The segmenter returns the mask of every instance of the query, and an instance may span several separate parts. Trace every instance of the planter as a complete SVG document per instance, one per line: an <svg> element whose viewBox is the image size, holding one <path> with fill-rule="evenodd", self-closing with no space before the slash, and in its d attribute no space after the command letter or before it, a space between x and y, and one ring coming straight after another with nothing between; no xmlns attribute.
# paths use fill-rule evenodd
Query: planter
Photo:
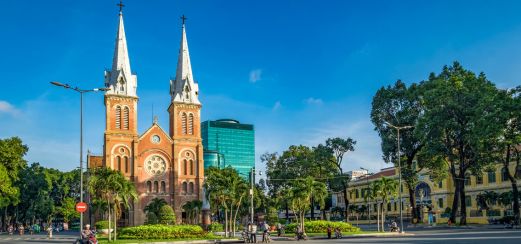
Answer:
<svg viewBox="0 0 521 244"><path fill-rule="evenodd" d="M102 229L99 231L103 234L108 235L109 233L109 229ZM115 230L111 229L110 228L110 232L113 232Z"/></svg>

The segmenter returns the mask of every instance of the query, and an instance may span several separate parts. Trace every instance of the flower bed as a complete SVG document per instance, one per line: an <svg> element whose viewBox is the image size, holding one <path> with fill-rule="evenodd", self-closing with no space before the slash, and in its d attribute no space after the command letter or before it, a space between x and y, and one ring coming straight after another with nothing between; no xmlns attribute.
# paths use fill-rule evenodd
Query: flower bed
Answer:
<svg viewBox="0 0 521 244"><path fill-rule="evenodd" d="M306 221L304 225L305 232L310 233L323 233L327 232L327 228L330 227L332 228L332 232L334 229L339 228L343 232L359 232L361 228L355 227L354 227L349 223L342 222L322 221ZM286 232L295 232L297 225L296 223L293 223L286 226Z"/></svg>
<svg viewBox="0 0 521 244"><path fill-rule="evenodd" d="M141 225L143 226L128 227L122 229L118 231L118 238L123 239L179 239L202 238L206 238L210 236L198 225Z"/></svg>

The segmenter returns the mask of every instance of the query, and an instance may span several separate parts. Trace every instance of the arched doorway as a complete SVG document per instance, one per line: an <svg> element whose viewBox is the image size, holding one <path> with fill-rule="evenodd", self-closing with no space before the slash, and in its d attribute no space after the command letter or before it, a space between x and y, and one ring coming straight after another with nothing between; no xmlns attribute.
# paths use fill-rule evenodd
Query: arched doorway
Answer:
<svg viewBox="0 0 521 244"><path fill-rule="evenodd" d="M423 182L419 182L415 188L415 192L416 210L417 215L420 220L423 219L423 211L426 207L428 210L432 209L431 190L430 186L427 183Z"/></svg>

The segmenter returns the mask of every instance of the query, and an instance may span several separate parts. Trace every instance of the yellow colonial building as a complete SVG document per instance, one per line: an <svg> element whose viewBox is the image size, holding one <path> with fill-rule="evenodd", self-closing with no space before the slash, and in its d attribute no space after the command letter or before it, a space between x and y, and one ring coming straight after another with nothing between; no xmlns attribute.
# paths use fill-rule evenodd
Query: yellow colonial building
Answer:
<svg viewBox="0 0 521 244"><path fill-rule="evenodd" d="M466 213L468 223L474 223L487 224L489 219L499 219L507 215L512 215L512 205L508 206L503 206L498 203L493 203L488 210L480 210L476 199L477 195L489 191L493 191L499 193L511 191L512 187L502 164L497 164L494 170L483 172L481 176L466 174L465 191L466 196L465 200L467 208ZM429 176L425 173L419 173L415 196L417 206L421 206L419 212L418 216L420 216L419 222L427 223L429 210L433 215L435 223L447 223L449 214L445 213L447 207L451 208L454 197L455 188L451 176L439 182L433 182ZM359 212L357 213L351 212L351 219L358 219L359 223L368 223L367 214L369 213L374 224L376 218L377 204L376 200L370 200L365 197L366 190L371 183L384 177L398 180L398 170L394 167L382 169L381 171L371 175L367 174L356 178L349 183L349 194L348 198L351 205L355 205L358 209L366 207L364 213ZM390 197L389 203L384 207L387 212L387 220L399 217L399 197ZM403 184L402 190L403 208L404 206L403 214L405 221L411 221L411 211L408 188ZM345 207L343 193L335 193L333 196L333 207ZM513 164L509 172L516 172ZM515 175L521 176L521 171ZM521 184L518 180L518 188Z"/></svg>

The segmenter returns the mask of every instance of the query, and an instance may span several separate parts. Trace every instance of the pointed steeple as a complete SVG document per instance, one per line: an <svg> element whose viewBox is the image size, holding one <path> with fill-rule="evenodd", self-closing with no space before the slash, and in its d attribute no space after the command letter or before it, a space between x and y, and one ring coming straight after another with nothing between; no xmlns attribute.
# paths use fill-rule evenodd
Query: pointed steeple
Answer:
<svg viewBox="0 0 521 244"><path fill-rule="evenodd" d="M118 31L116 37L114 54L113 58L112 67L110 71L105 71L105 83L106 87L111 88L106 94L115 94L120 95L131 96L136 97L137 81L136 75L133 75L131 71L126 38L124 27L122 8L123 6L121 2L118 6L120 6Z"/></svg>
<svg viewBox="0 0 521 244"><path fill-rule="evenodd" d="M185 24L186 17L183 15L181 18L183 22L182 27L182 35L181 39L176 73L175 80L170 80L170 92L172 101L177 102L200 104L198 97L198 85L195 81L193 77L188 47L186 35L186 31Z"/></svg>

